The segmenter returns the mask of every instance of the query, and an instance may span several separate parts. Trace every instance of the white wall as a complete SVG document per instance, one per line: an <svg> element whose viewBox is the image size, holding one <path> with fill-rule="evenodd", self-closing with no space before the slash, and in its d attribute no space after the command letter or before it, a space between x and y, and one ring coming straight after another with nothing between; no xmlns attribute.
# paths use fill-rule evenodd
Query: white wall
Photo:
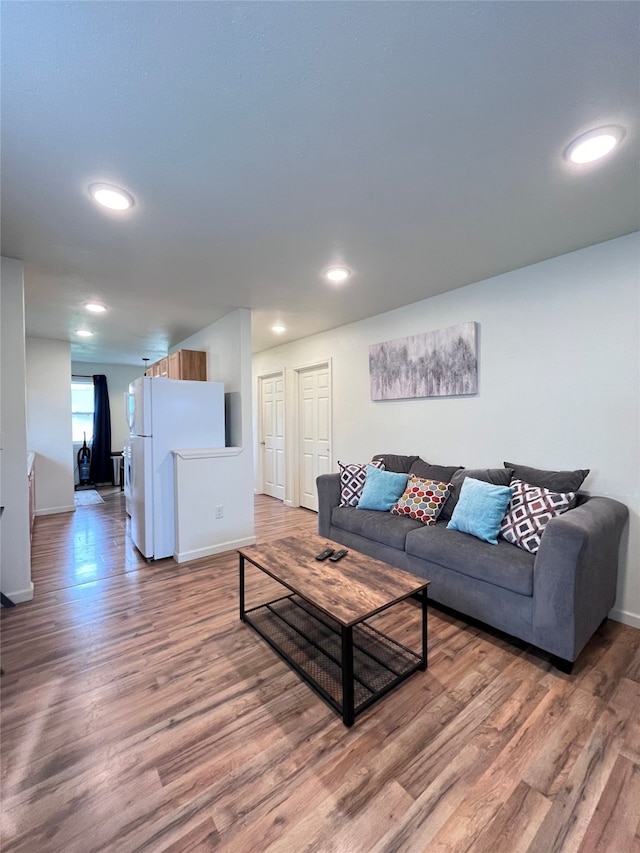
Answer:
<svg viewBox="0 0 640 853"><path fill-rule="evenodd" d="M238 512L238 508L252 507L252 484L237 475L237 457L242 451L241 447L179 451L174 454L174 479L177 498L176 531L174 559L180 563L231 550L255 543L254 529L243 512ZM219 507L221 511L218 518L216 511Z"/></svg>
<svg viewBox="0 0 640 853"><path fill-rule="evenodd" d="M2 257L0 281L0 441L1 448L0 503L3 508L0 524L1 533L0 558L0 590L16 604L33 598L33 585L31 581L28 484L27 477L26 407L25 392L25 344L23 263Z"/></svg>
<svg viewBox="0 0 640 853"><path fill-rule="evenodd" d="M72 446L71 399L70 379L71 373L70 342L28 337L26 342L27 432L28 449L35 453L36 515L74 511L74 486Z"/></svg>
<svg viewBox="0 0 640 853"><path fill-rule="evenodd" d="M446 465L501 466L504 460L552 469L591 468L583 489L590 493L612 496L630 507L630 525L621 549L618 595L612 616L640 628L640 235L636 233L462 288L386 314L254 355L254 394L258 377L285 368L286 384L287 427L290 435L295 414L292 374L295 367L331 358L333 366L333 462L369 460L374 453L418 453L429 462ZM479 394L471 397L372 402L369 394L368 353L369 345L468 321L479 322ZM288 447L288 470L294 466Z"/></svg>
<svg viewBox="0 0 640 853"><path fill-rule="evenodd" d="M129 383L142 375L144 371L142 365L120 365L83 362L72 361L71 366L71 374L76 375L105 375L107 379L111 420L111 449L113 453L121 452L128 437L128 430L124 408L124 393L128 391Z"/></svg>
<svg viewBox="0 0 640 853"><path fill-rule="evenodd" d="M177 345L174 350L183 348L207 352L207 376L210 381L223 381L225 386L227 446L238 448L238 452L198 459L182 460L177 481L179 485L177 508L178 551L175 556L181 561L232 548L254 541L253 487L253 449L251 397L252 393L251 318L248 309L239 309ZM215 518L215 506L223 506L223 518Z"/></svg>

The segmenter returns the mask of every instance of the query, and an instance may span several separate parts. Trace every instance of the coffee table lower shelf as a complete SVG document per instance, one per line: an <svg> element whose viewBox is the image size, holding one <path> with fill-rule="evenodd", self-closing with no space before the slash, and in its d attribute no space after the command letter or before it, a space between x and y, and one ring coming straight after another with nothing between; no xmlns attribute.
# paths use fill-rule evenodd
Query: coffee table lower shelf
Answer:
<svg viewBox="0 0 640 853"><path fill-rule="evenodd" d="M351 725L357 716L416 671L426 669L426 656L421 656L364 622L345 628L296 594L291 594L243 612L242 617L278 654L291 667L332 707L342 715L345 725Z"/></svg>

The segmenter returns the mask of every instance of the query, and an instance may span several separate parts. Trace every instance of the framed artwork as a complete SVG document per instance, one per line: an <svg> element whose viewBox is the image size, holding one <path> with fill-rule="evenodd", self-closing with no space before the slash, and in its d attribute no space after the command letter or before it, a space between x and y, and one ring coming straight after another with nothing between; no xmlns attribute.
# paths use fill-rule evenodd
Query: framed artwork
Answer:
<svg viewBox="0 0 640 853"><path fill-rule="evenodd" d="M438 330L373 345L369 349L369 363L371 400L381 400L468 395L478 394L477 322L469 322Z"/></svg>

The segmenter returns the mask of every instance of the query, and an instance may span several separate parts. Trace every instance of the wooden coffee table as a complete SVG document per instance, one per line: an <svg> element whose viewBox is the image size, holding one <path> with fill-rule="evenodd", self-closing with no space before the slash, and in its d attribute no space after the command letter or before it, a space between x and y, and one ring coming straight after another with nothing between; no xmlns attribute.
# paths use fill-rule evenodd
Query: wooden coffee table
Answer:
<svg viewBox="0 0 640 853"><path fill-rule="evenodd" d="M338 562L316 561L314 556L328 547L338 550L344 547L321 537L305 534L239 549L240 619L248 624L329 704L341 714L345 725L351 726L357 716L415 672L427 668L427 581L352 550ZM367 619L422 591L422 648L418 654L366 623ZM245 609L245 563L250 563L288 589L290 593L250 609Z"/></svg>

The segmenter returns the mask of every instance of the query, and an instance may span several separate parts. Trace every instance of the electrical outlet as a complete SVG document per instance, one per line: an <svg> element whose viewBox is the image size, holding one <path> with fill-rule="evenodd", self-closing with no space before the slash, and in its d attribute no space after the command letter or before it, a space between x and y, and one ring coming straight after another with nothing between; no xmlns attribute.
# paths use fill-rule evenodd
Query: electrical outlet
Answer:
<svg viewBox="0 0 640 853"><path fill-rule="evenodd" d="M223 510L223 505L217 505L215 508L215 519L219 519L223 518L224 511Z"/></svg>

